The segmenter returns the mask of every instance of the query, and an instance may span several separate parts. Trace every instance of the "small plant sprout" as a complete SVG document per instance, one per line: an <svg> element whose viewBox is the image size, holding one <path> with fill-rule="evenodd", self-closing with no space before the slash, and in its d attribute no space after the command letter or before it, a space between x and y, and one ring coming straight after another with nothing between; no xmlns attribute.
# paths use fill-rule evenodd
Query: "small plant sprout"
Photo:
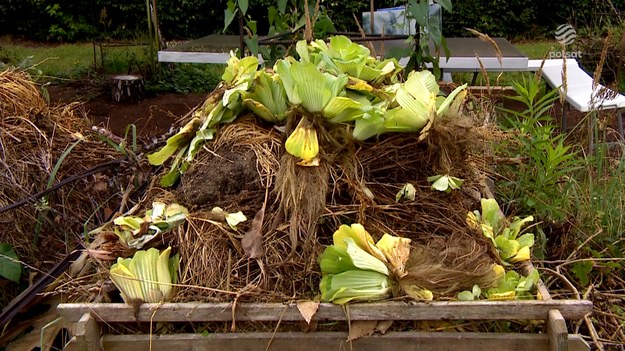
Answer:
<svg viewBox="0 0 625 351"><path fill-rule="evenodd" d="M489 288L484 295L490 300L530 300L535 298L536 285L539 279L539 274L537 270L533 270L527 277L518 274L517 272L510 270L505 273L497 287Z"/></svg>
<svg viewBox="0 0 625 351"><path fill-rule="evenodd" d="M534 234L530 233L521 234L521 227L527 223L535 220L531 215L525 218L515 217L511 223L507 225L506 220L495 199L481 199L482 208L481 213L479 211L469 212L466 220L468 225L475 228L481 229L485 237L491 240L492 244L496 247L501 259L504 264L512 264L529 260L531 248L534 244L535 239Z"/></svg>
<svg viewBox="0 0 625 351"><path fill-rule="evenodd" d="M463 301L471 301L478 300L482 292L481 288L477 285L474 285L471 291L466 290L459 293L457 297L458 300Z"/></svg>
<svg viewBox="0 0 625 351"><path fill-rule="evenodd" d="M413 201L415 200L416 190L414 186L410 183L406 183L400 190L396 195L396 201L398 202L403 199L407 200L408 201Z"/></svg>
<svg viewBox="0 0 625 351"><path fill-rule="evenodd" d="M442 192L449 193L453 190L459 190L465 180L459 178L448 175L436 175L427 178L428 182L432 183L431 187L433 190L437 190Z"/></svg>

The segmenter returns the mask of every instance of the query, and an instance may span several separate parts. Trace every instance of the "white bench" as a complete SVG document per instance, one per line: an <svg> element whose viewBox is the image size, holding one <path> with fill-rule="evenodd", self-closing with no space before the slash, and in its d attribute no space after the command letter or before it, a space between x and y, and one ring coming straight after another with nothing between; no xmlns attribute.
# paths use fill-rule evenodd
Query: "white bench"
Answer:
<svg viewBox="0 0 625 351"><path fill-rule="evenodd" d="M625 108L625 96L609 89L600 84L594 85L594 81L592 77L580 67L577 61L573 59L566 59L566 92L563 86L563 75L564 59L550 59L546 60L528 60L528 71L538 71L542 67L542 76L547 82L551 86L558 89L566 94L566 102L582 113L596 110L617 109L617 126L622 142L624 137L623 128L622 112L621 109ZM566 114L563 106L562 125L563 130L566 130ZM608 97L604 97L602 93L606 88Z"/></svg>

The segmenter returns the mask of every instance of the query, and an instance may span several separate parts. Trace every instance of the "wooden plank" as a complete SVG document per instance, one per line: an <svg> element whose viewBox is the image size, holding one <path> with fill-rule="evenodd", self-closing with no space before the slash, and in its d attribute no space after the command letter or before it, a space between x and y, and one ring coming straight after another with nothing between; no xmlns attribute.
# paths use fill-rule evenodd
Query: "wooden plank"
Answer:
<svg viewBox="0 0 625 351"><path fill-rule="evenodd" d="M512 319L523 320L548 320L549 310L558 309L565 319L580 319L592 310L592 302L585 300L550 300L548 301L513 301L437 302L426 303L408 302L389 302L354 304L349 306L349 316L351 320L508 320ZM91 313L96 320L107 322L129 322L142 321L165 322L188 321L199 322L232 321L232 305L228 303L167 303L165 304L145 304L141 305L136 316L133 307L125 304L60 304L56 310L68 321L76 321L85 313ZM235 315L236 321L304 321L295 304L267 303L238 303ZM319 321L344 321L348 318L342 306L332 304L322 303L313 319Z"/></svg>
<svg viewBox="0 0 625 351"><path fill-rule="evenodd" d="M226 53L212 53L190 52L182 52L162 51L158 51L158 62L196 63L210 63L225 64L230 57L230 55Z"/></svg>
<svg viewBox="0 0 625 351"><path fill-rule="evenodd" d="M316 351L339 350L374 351L386 350L403 351L440 351L453 349L459 351L492 350L549 351L549 337L544 334L482 333L467 333L463 332L449 333L393 332L384 335L376 335L359 339L350 344L346 341L347 333L335 332L311 333L285 333L242 333L201 335L197 334L152 335L151 351L192 350L215 351L262 351L266 350L295 351ZM103 350L127 351L149 350L150 335L104 335L103 340ZM586 351L590 349L582 339L576 336L570 336L567 341L570 351Z"/></svg>
<svg viewBox="0 0 625 351"><path fill-rule="evenodd" d="M548 335L549 337L550 351L568 351L568 344L567 340L568 336L568 332L565 320L561 314L558 310L549 310L549 316L547 326Z"/></svg>
<svg viewBox="0 0 625 351"><path fill-rule="evenodd" d="M226 64L230 57L230 53L202 52L195 52L173 51L158 51L158 61L161 62L193 63L203 63ZM265 62L259 54L259 63Z"/></svg>
<svg viewBox="0 0 625 351"><path fill-rule="evenodd" d="M101 341L101 336L100 327L97 321L87 311L76 324L76 332L75 336L76 340L76 349L80 351L97 351L101 350L100 339Z"/></svg>

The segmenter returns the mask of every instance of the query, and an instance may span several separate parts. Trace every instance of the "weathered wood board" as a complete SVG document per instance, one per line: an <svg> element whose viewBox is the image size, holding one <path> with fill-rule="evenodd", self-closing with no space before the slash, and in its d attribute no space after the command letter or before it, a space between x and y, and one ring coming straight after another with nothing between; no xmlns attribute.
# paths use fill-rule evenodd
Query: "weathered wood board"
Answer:
<svg viewBox="0 0 625 351"><path fill-rule="evenodd" d="M580 319L592 311L592 302L585 300L550 300L546 301L512 301L436 302L427 303L405 302L392 302L357 304L348 305L347 309L337 305L325 303L320 304L313 320L321 321L374 320L430 320L434 321L463 320L548 320L550 310L558 310L565 319ZM257 321L268 322L280 320L286 322L304 320L295 304L267 303L238 303L234 311L230 303L167 303L163 304L144 304L139 307L136 320L134 308L125 304L60 304L57 309L67 321L78 321L84 313L91 313L96 320L108 322L134 322L139 321L150 322L199 322L232 321L234 316L236 321Z"/></svg>
<svg viewBox="0 0 625 351"><path fill-rule="evenodd" d="M67 323L76 324L78 332L65 349L76 350L96 350L132 351L145 349L169 351L174 347L176 351L191 350L224 350L241 351L264 350L300 350L304 351L329 350L385 350L392 346L394 351L415 350L448 350L452 348L456 351L492 350L539 351L586 351L590 349L587 343L578 336L568 334L565 319L580 319L592 311L592 302L584 300L557 300L549 299L545 301L514 301L432 302L428 303L408 302L387 302L356 304L345 306L324 303L320 305L312 320L320 322L327 321L391 320L398 321L509 320L547 320L547 333L535 334L510 333L430 332L392 332L387 334L364 337L351 343L346 342L348 334L343 332L214 333L207 336L195 334L147 335L100 335L97 323L221 322L238 321L290 323L305 321L295 304L267 303L237 303L235 309L231 303L182 303L142 304L136 312L131 306L124 304L60 304L57 309Z"/></svg>
<svg viewBox="0 0 625 351"><path fill-rule="evenodd" d="M286 351L326 351L330 350L361 351L399 350L439 351L447 350L462 351L510 350L519 351L550 351L549 337L545 334L479 333L466 333L462 332L448 333L397 332L361 338L352 342L347 342L347 333L333 332L304 333L298 332L284 333L251 333L211 334L204 336L197 334L153 335L106 335L101 339L103 350L128 351L147 350L158 351L196 351L224 351L263 351L267 350ZM578 336L571 335L565 340L569 351L587 351L590 347ZM79 350L71 342L66 350Z"/></svg>

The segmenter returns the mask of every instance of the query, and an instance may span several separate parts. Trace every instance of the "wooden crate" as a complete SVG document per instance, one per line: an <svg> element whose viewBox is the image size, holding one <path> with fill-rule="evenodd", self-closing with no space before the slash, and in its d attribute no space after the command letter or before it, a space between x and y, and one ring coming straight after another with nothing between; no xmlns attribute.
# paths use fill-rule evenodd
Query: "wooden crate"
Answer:
<svg viewBox="0 0 625 351"><path fill-rule="evenodd" d="M366 336L352 342L346 342L348 332L289 332L215 333L204 336L200 334L180 334L158 335L141 334L123 335L102 335L101 329L102 323L216 322L304 322L296 304L266 303L238 303L235 308L229 303L182 303L142 304L136 312L131 306L124 304L60 304L57 309L75 335L67 345L65 350L104 350L127 351L150 350L157 351L216 350L299 350L303 351L324 350L360 350L365 351L394 350L498 350L539 351L543 350L574 351L590 350L588 345L579 335L568 335L565 319L579 320L592 311L592 302L584 300L558 300L547 299L536 301L508 301L440 302L423 303L411 302L388 302L351 304L347 314L343 307L331 304L320 304L313 321L378 321L382 320L405 321L506 320L547 320L547 334L527 333L426 332L390 332L384 335Z"/></svg>

